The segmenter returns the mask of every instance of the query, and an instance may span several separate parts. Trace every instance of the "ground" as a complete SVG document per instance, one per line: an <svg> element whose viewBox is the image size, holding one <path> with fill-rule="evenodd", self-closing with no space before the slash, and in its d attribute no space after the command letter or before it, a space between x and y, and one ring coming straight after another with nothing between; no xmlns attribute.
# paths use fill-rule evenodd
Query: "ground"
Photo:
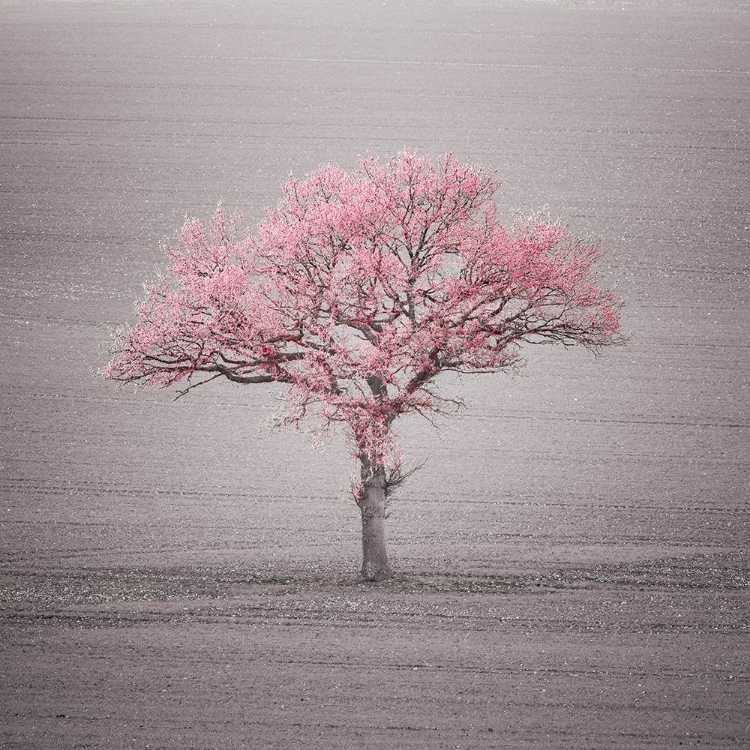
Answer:
<svg viewBox="0 0 750 750"><path fill-rule="evenodd" d="M747 260L748 48L750 13L747 2L535 2L477 0L373 4L154 0L150 2L0 2L0 585L0 745L4 748L608 748L747 747L750 700L749 600L750 267ZM165 258L161 245L189 214L209 218L219 200L255 221L280 197L280 182L332 160L350 168L362 153L392 154L405 145L431 155L446 151L499 173L501 212L544 211L598 237L605 249L601 280L622 295L628 346L596 359L584 352L533 348L523 377L443 379L447 395L464 395L467 409L436 427L409 419L400 428L407 466L425 463L393 502L387 533L396 580L375 586L359 582L359 520L347 488L355 466L340 441L314 452L306 435L271 429L280 391L231 386L196 391L175 403L167 391L117 392L98 377L112 328L133 320L132 306Z"/></svg>

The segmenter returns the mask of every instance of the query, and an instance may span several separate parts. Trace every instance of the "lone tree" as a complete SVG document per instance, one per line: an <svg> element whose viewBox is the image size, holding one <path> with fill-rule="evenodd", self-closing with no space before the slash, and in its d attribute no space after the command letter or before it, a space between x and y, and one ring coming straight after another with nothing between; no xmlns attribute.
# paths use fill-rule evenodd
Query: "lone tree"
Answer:
<svg viewBox="0 0 750 750"><path fill-rule="evenodd" d="M178 247L169 249L171 275L153 286L138 308L136 325L116 339L114 360L104 369L105 378L165 387L184 380L184 391L220 378L243 384L284 383L288 394L287 424L314 417L323 429L340 422L361 470L353 492L362 518L363 578L382 581L392 576L385 548L386 497L406 476L391 429L396 417L413 411L427 416L445 412L449 402L434 387L440 372L483 373L513 370L519 363L522 342L579 344L594 351L619 342L618 299L594 285L591 274L598 248L570 237L558 224L531 220L509 229L498 224L493 196L498 186L493 177L446 154L435 165L405 150L385 164L367 157L353 174L331 164L301 180L293 179L283 186L284 198L254 230L243 236L219 206L209 228L197 220L188 221L178 236Z"/></svg>

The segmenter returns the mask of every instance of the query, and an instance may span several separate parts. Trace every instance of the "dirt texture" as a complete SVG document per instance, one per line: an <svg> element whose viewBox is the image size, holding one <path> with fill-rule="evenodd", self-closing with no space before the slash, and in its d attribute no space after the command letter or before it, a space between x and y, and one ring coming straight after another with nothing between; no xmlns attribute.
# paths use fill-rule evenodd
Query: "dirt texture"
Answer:
<svg viewBox="0 0 750 750"><path fill-rule="evenodd" d="M0 748L326 748L740 748L750 746L750 451L750 263L748 259L750 12L747 2L422 0L406 3L146 0L129 2L0 2ZM112 327L133 320L133 303L164 264L163 243L188 215L209 218L219 200L254 223L278 199L280 182L331 161L351 169L360 153L392 154L405 145L431 155L447 151L499 173L502 211L543 211L601 239L603 281L625 298L624 327L631 344L596 360L584 352L532 346L524 377L444 378L446 395L464 397L468 408L437 426L406 419L399 428L408 467L425 462L392 504L387 534L396 580L382 584L360 583L359 516L347 490L356 466L339 440L316 452L306 435L272 430L281 391L228 385L197 390L175 403L168 391L118 392L98 377Z"/></svg>

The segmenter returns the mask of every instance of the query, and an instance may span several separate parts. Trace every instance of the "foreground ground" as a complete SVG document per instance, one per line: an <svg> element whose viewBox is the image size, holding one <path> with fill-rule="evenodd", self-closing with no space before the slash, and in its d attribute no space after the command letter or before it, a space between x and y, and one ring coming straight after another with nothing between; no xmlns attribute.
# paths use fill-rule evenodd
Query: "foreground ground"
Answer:
<svg viewBox="0 0 750 750"><path fill-rule="evenodd" d="M750 739L747 728L748 561L703 555L637 564L571 568L497 577L415 573L387 585L371 586L329 573L318 579L297 574L284 581L222 566L15 573L3 580L6 600L1 623L4 694L3 747L324 748L494 748L553 747L598 748L745 747Z"/></svg>

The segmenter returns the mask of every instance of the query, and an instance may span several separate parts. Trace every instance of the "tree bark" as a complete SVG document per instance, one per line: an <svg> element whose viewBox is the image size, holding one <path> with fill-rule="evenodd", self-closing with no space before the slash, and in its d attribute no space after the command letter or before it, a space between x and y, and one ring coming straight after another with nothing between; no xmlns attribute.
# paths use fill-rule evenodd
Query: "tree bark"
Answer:
<svg viewBox="0 0 750 750"><path fill-rule="evenodd" d="M362 575L365 580L372 581L383 581L392 578L393 574L387 559L385 527L386 507L386 487L385 470L382 466L378 467L367 466L363 474L362 496L358 504L360 509L362 521L362 542L363 554Z"/></svg>

